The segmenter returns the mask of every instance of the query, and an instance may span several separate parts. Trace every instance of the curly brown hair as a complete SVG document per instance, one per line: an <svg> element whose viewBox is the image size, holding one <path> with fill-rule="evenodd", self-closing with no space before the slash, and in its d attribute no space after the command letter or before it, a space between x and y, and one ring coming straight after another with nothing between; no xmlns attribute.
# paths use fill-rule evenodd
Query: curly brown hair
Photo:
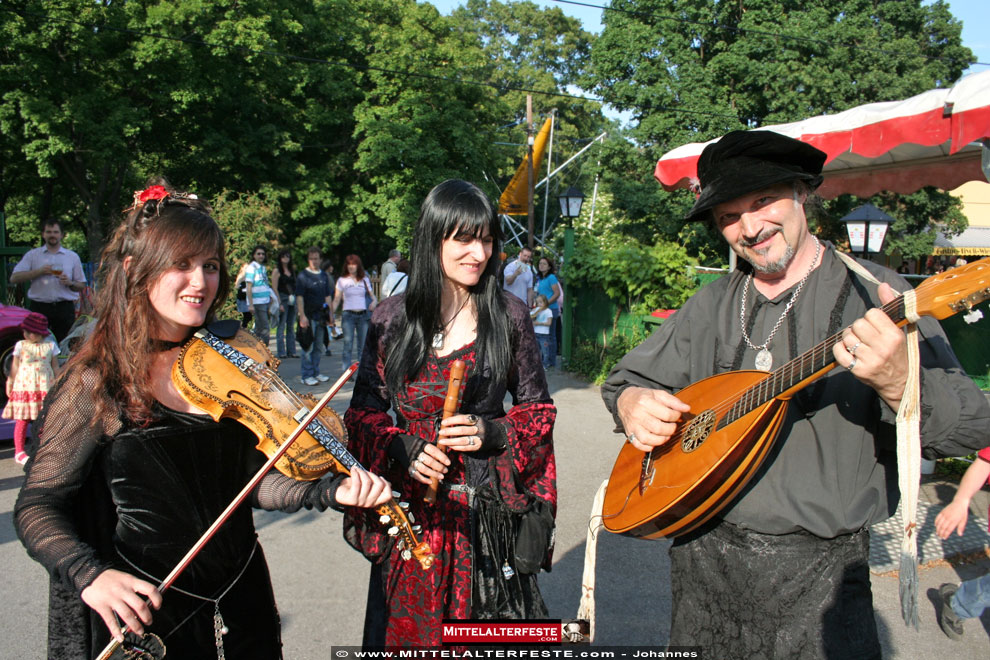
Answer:
<svg viewBox="0 0 990 660"><path fill-rule="evenodd" d="M114 405L130 421L143 425L152 420L155 399L149 377L159 321L148 292L165 272L183 259L200 255L216 255L220 262L219 284L216 297L211 303L207 315L207 321L213 320L218 306L226 299L230 284L223 233L213 218L210 206L196 197L176 192L159 178L156 183L165 187L169 194L161 199L135 204L115 231L102 253L97 279L99 283L96 299L97 320L92 334L70 361L63 378L80 369L96 371L104 396L98 397L97 420Z"/></svg>

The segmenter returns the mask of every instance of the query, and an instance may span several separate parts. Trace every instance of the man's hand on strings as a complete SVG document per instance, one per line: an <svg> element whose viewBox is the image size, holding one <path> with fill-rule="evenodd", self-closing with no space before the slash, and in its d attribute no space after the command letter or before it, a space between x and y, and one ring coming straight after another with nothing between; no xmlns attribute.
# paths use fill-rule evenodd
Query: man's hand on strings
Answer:
<svg viewBox="0 0 990 660"><path fill-rule="evenodd" d="M683 413L689 412L691 407L667 391L636 387L630 387L623 390L617 401L617 411L628 440L639 450L648 451L667 442L677 429L677 424Z"/></svg>

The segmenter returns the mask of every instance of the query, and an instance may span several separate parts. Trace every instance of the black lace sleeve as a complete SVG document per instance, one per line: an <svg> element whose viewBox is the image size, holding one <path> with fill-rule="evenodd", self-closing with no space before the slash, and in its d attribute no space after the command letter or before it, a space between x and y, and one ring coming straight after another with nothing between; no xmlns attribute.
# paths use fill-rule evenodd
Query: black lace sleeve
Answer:
<svg viewBox="0 0 990 660"><path fill-rule="evenodd" d="M253 493L252 502L255 507L267 510L277 510L292 513L304 508L325 511L328 507L342 512L345 508L337 504L335 497L336 491L346 475L342 474L329 474L316 481L298 481L274 470L265 475Z"/></svg>
<svg viewBox="0 0 990 660"><path fill-rule="evenodd" d="M102 572L111 566L107 555L99 550L108 546L113 525L105 517L110 508L108 496L100 475L98 458L105 444L105 438L120 430L120 419L108 417L94 421L96 384L95 375L77 372L78 376L59 383L48 396L35 428L39 436L38 448L28 467L28 473L14 509L15 528L30 556L40 562L52 574L80 593Z"/></svg>

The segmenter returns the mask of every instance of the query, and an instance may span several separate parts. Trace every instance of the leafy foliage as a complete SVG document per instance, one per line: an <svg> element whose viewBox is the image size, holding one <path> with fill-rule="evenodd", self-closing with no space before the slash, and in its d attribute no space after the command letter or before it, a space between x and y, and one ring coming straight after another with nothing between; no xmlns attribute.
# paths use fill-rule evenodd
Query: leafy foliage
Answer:
<svg viewBox="0 0 990 660"><path fill-rule="evenodd" d="M259 193L239 193L224 189L213 202L214 216L225 234L227 257L232 283L240 267L251 260L253 248L259 245L266 247L269 257L268 264L270 270L283 237L280 227L281 221L281 209L276 196L270 191ZM220 310L220 318L234 318L236 314L232 297Z"/></svg>
<svg viewBox="0 0 990 660"><path fill-rule="evenodd" d="M722 252L711 239L711 232L700 226L681 229L674 209L685 207L690 194L657 192L651 167L662 154L684 143L709 140L734 129L747 129L845 110L860 104L904 98L956 81L974 57L960 42L961 25L942 0L750 0L734 2L707 0L614 0L603 16L604 28L592 52L591 67L584 84L620 110L630 111L637 122L630 134L648 167L622 168L626 181L613 189L634 192L621 197L633 223L649 217L658 219L656 230L670 240L678 236L707 265ZM928 190L903 199L888 194L874 203L900 221L891 229L888 250L901 249L907 257L923 254L934 238L921 230L934 224L952 234L965 228L946 193ZM838 218L863 201L846 200L825 205L828 215ZM826 223L824 236L841 238L845 233L841 226ZM612 165L632 156L631 151L613 160Z"/></svg>
<svg viewBox="0 0 990 660"><path fill-rule="evenodd" d="M675 243L706 265L722 265L726 249L704 224L682 225L690 195L665 193L650 176L657 156L675 146L737 129L841 110L860 103L904 97L955 79L972 58L945 3L916 0L749 0L730 3L707 0L614 0L598 38L556 7L542 8L530 1L470 0L448 17L415 0L190 0L113 2L85 0L22 0L0 10L0 204L13 242L36 243L38 219L55 215L65 221L68 242L94 260L112 223L149 176L165 175L176 185L213 200L234 189L277 204L281 213L266 242L319 247L334 255L355 252L373 264L392 246L407 247L421 198L438 181L454 176L476 181L494 198L521 159L525 94L532 89L537 118L557 108L554 150L559 164L605 129L612 136L591 156L576 161L554 184L592 190L596 175L617 216L598 268L615 276L613 291L627 305L654 303L645 280L620 292L619 277L654 277L675 301L681 295L679 282L669 282L651 265L663 259L682 265ZM951 234L964 227L952 203L942 193L926 192L915 198L880 197L873 202L898 219L889 244L907 254L921 254L932 237L921 229L935 225ZM601 103L547 94L573 92L576 86L600 93L614 108L631 111L638 123L625 132L601 115ZM577 247L590 253L597 249L598 237L589 231ZM828 209L841 217L842 199Z"/></svg>
<svg viewBox="0 0 990 660"><path fill-rule="evenodd" d="M646 338L646 332L636 332L629 336L613 331L612 335L603 346L591 340L578 341L575 347L571 359L568 363L568 370L578 374L590 381L599 385L604 382L610 371L624 355L634 348Z"/></svg>
<svg viewBox="0 0 990 660"><path fill-rule="evenodd" d="M651 244L634 240L624 231L628 226L623 213L615 208L609 195L601 195L596 206L594 227L591 223L589 207L583 208L581 217L575 221L575 254L563 272L567 282L581 286L600 287L617 304L642 315L658 308L678 308L697 288L693 269L697 264L682 245L659 238Z"/></svg>

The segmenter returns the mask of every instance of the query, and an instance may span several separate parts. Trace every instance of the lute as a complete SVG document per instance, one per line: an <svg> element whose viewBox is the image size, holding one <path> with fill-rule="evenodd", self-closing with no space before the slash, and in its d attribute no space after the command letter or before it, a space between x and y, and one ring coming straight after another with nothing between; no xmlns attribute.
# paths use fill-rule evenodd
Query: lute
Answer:
<svg viewBox="0 0 990 660"><path fill-rule="evenodd" d="M676 396L690 406L669 441L645 453L626 441L612 469L603 504L603 525L611 532L646 538L677 537L698 528L725 507L750 481L776 442L792 396L836 367L831 349L843 336L839 332L774 371L732 371L705 378L677 392ZM903 294L881 309L900 327L923 315L941 319L969 309L990 297L990 257L978 261L928 278L915 289L913 309L906 309Z"/></svg>

